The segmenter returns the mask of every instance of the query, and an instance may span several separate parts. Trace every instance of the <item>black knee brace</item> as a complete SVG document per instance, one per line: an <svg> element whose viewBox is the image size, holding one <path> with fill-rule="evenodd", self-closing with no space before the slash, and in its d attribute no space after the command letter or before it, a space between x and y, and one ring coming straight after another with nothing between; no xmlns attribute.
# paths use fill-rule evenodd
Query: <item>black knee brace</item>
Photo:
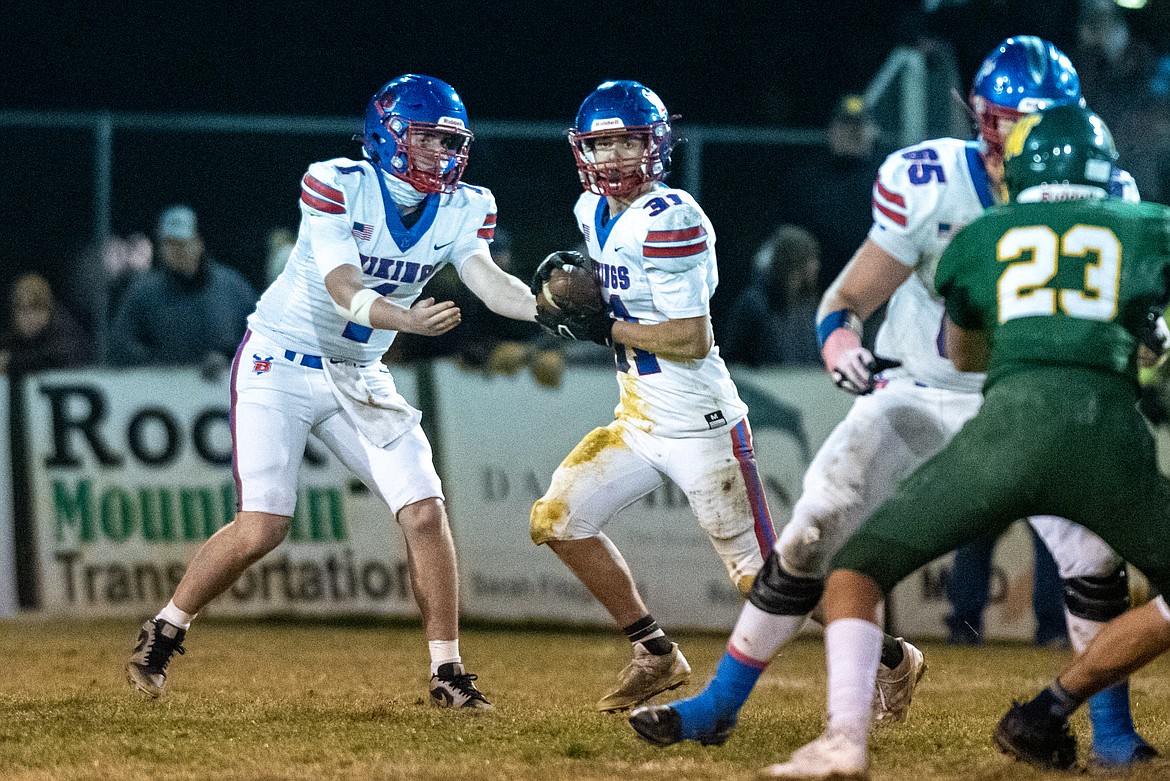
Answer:
<svg viewBox="0 0 1170 781"><path fill-rule="evenodd" d="M1121 564L1112 574L1100 577L1078 577L1063 580L1065 602L1069 613L1076 617L1099 622L1106 622L1124 613L1130 606L1129 591L1125 565Z"/></svg>
<svg viewBox="0 0 1170 781"><path fill-rule="evenodd" d="M773 549L767 558L762 568L754 580L748 599L755 606L768 613L778 615L804 615L810 613L820 600L824 589L824 580L820 578L797 578L786 573L780 565L779 557Z"/></svg>

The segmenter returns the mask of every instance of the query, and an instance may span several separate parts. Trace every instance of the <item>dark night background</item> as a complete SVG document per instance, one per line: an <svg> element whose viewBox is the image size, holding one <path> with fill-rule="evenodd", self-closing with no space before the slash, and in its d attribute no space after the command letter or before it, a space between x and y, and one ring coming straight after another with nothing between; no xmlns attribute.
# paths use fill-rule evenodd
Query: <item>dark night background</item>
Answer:
<svg viewBox="0 0 1170 781"><path fill-rule="evenodd" d="M5 3L0 41L0 109L59 111L75 117L100 112L267 114L358 118L373 90L404 71L432 74L453 83L467 105L474 131L477 119L545 121L569 126L580 100L604 78L635 78L652 87L682 120L676 127L685 137L687 124L823 128L840 94L864 89L893 48L929 32L953 43L965 89L980 59L1007 34L1043 35L1067 51L1075 42L1077 0L943 2L941 10L925 15L920 2L871 0L578 3L552 2L328 3L291 0L279 3L199 4L116 2ZM266 235L274 225L296 226L298 177L311 161L354 152L345 137L275 135L249 136L121 131L115 137L113 230L151 232L159 208L179 199L195 206L212 255L241 269L260 288ZM85 311L87 279L81 263L92 229L92 141L90 131L52 127L32 129L0 127L3 211L0 222L0 288L6 293L15 274L42 269L69 303ZM567 144L477 140L466 179L497 191L502 226L515 216L520 270L574 235L569 210L579 189ZM768 187L778 163L747 146L708 156L702 200L720 232L721 288L715 302L717 312L746 278L747 259L772 226L762 223L766 208L737 221L737 205L770 198L800 198ZM1170 3L1154 1L1146 10L1129 14L1134 34L1170 51Z"/></svg>

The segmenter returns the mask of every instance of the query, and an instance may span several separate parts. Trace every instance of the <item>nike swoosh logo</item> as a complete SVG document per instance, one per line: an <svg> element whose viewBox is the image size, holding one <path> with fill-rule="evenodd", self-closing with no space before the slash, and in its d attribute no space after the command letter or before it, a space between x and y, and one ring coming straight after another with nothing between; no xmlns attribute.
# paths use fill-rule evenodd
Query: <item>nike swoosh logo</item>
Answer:
<svg viewBox="0 0 1170 781"><path fill-rule="evenodd" d="M444 244L435 244L434 246L434 250L437 251L453 243L453 241L451 241Z"/></svg>

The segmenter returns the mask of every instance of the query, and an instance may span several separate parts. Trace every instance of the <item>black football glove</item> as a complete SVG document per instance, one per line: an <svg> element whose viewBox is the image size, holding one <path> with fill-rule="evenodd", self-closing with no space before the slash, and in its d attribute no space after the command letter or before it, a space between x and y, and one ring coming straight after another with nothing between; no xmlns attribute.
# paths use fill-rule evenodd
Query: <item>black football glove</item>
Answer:
<svg viewBox="0 0 1170 781"><path fill-rule="evenodd" d="M530 290L534 295L538 295L544 283L548 281L554 269L560 268L566 265L576 266L586 270L590 269L589 262L580 252L571 251L554 251L544 258L538 266L530 283Z"/></svg>
<svg viewBox="0 0 1170 781"><path fill-rule="evenodd" d="M1170 346L1170 331L1163 316L1163 307L1153 306L1146 313L1145 320L1142 327L1137 334L1141 342L1157 356L1161 356Z"/></svg>
<svg viewBox="0 0 1170 781"><path fill-rule="evenodd" d="M888 369L896 368L902 365L900 361L880 357L876 357L865 366L868 373L865 386L860 387L853 381L849 379L840 371L831 372L836 386L854 395L867 395L874 390L873 376Z"/></svg>
<svg viewBox="0 0 1170 781"><path fill-rule="evenodd" d="M577 341L589 341L606 346L612 346L612 328L614 322L604 310L593 313L584 312L558 315L538 308L536 314L536 321L549 333L560 338Z"/></svg>

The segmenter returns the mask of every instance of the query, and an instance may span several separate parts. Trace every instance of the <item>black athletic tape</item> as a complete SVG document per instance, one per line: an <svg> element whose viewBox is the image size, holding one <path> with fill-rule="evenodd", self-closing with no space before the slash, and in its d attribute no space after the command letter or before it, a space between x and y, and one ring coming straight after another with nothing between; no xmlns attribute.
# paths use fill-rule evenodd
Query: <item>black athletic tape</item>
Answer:
<svg viewBox="0 0 1170 781"><path fill-rule="evenodd" d="M1065 602L1069 613L1079 618L1100 622L1107 622L1124 613L1130 606L1128 582L1124 564L1111 574L1103 577L1080 577L1063 580Z"/></svg>
<svg viewBox="0 0 1170 781"><path fill-rule="evenodd" d="M753 605L770 614L796 616L805 615L811 612L820 600L824 590L824 580L819 578L796 578L783 571L776 552L772 551L754 580L748 599Z"/></svg>

